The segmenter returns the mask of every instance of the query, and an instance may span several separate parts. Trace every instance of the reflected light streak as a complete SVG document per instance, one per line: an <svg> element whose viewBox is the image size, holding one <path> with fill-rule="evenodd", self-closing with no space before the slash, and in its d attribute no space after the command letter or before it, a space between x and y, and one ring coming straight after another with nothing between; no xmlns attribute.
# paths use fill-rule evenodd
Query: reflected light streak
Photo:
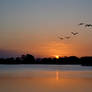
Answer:
<svg viewBox="0 0 92 92"><path fill-rule="evenodd" d="M56 80L59 80L59 72L56 72Z"/></svg>

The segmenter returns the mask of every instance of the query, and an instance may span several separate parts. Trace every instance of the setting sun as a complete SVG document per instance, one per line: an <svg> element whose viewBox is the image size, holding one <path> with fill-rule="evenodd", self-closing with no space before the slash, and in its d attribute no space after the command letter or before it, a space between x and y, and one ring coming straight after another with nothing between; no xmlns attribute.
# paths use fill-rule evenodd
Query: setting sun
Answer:
<svg viewBox="0 0 92 92"><path fill-rule="evenodd" d="M56 56L56 59L59 59L59 56Z"/></svg>

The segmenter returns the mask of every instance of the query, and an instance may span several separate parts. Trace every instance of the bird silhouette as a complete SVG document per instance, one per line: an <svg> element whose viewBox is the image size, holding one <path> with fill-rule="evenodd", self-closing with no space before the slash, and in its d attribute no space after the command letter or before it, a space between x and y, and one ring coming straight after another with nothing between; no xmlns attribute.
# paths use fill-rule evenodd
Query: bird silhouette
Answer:
<svg viewBox="0 0 92 92"><path fill-rule="evenodd" d="M57 37L61 40L65 39L62 37L61 37Z"/></svg>
<svg viewBox="0 0 92 92"><path fill-rule="evenodd" d="M80 23L77 25L81 26L85 24L86 23Z"/></svg>
<svg viewBox="0 0 92 92"><path fill-rule="evenodd" d="M67 39L68 39L72 38L69 36L64 37Z"/></svg>
<svg viewBox="0 0 92 92"><path fill-rule="evenodd" d="M92 27L92 24L86 24L85 27Z"/></svg>
<svg viewBox="0 0 92 92"><path fill-rule="evenodd" d="M76 35L80 33L76 32L72 32L71 31L72 35Z"/></svg>

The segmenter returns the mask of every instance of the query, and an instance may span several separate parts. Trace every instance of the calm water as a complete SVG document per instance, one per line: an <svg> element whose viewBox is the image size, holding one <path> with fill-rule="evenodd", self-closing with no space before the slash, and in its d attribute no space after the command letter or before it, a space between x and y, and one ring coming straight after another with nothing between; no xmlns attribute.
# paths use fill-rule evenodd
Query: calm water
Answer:
<svg viewBox="0 0 92 92"><path fill-rule="evenodd" d="M92 67L86 67L71 65L39 65L0 65L0 92L92 92Z"/></svg>

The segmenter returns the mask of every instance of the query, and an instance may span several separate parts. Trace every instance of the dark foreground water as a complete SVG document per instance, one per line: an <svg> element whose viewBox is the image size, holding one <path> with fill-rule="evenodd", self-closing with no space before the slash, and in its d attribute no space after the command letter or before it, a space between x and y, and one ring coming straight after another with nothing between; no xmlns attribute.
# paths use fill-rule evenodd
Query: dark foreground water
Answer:
<svg viewBox="0 0 92 92"><path fill-rule="evenodd" d="M86 67L71 65L0 65L0 92L92 92L92 67Z"/></svg>

